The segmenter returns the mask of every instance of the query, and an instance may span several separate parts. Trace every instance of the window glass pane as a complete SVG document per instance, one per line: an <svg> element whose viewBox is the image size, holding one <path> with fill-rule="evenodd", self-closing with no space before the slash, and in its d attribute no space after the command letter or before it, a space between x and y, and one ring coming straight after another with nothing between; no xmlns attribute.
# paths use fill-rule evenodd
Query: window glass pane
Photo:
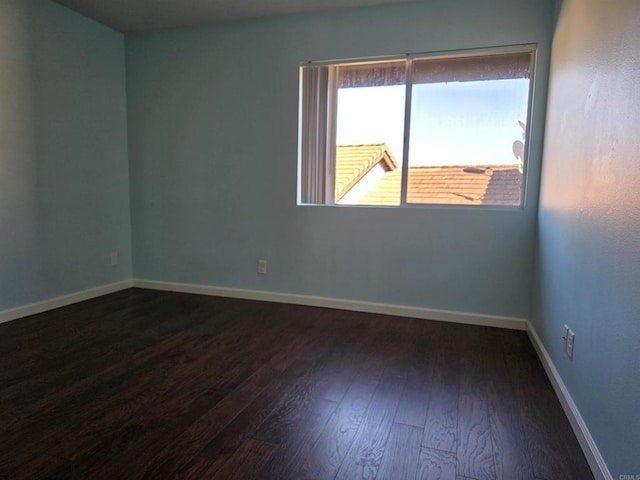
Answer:
<svg viewBox="0 0 640 480"><path fill-rule="evenodd" d="M405 198L408 204L448 204L521 206L524 172L526 166L526 135L533 50L507 53L503 50L496 53L471 53L458 55L350 62L303 66L301 77L300 115L299 199L300 203L364 205L400 205ZM410 108L410 130L405 132L405 108ZM406 88L411 88L411 103L406 106ZM411 85L406 86L407 68L411 68ZM401 182L406 171L406 185Z"/></svg>
<svg viewBox="0 0 640 480"><path fill-rule="evenodd" d="M403 144L405 89L405 61L338 67L335 173L335 202L339 204L384 205L400 205L400 197Z"/></svg>
<svg viewBox="0 0 640 480"><path fill-rule="evenodd" d="M518 206L521 202L525 125L528 107L530 54L526 54L529 64L521 58L523 54L511 56L512 65L504 64L509 55L498 55L500 61L488 60L486 64L479 61L488 57L473 57L469 59L453 59L453 64L440 60L417 60L414 64L414 80L412 92L407 194L407 203L427 203L505 205Z"/></svg>

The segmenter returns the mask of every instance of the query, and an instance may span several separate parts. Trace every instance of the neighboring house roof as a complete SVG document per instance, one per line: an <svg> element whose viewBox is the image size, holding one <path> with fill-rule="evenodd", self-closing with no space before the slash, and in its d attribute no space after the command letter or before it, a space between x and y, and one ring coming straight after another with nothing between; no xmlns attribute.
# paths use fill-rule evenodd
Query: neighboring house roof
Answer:
<svg viewBox="0 0 640 480"><path fill-rule="evenodd" d="M522 175L518 168L518 164L513 165L457 166L424 166L410 167L408 173L407 200L410 203L489 205L520 205ZM385 168L385 174L379 178L356 203L363 205L400 205L401 170L394 161L394 168ZM364 145L360 146L348 146L350 158L354 161L365 156L364 151L368 152L381 145ZM355 186L364 174L355 177L349 188ZM343 167L338 164L338 154L336 170L340 171ZM368 171L375 166L367 163ZM349 168L358 170L355 165L351 164ZM349 189L342 191L341 198ZM357 149L362 149L363 153L359 154Z"/></svg>
<svg viewBox="0 0 640 480"><path fill-rule="evenodd" d="M393 155L384 142L379 144L355 145L342 145L336 147L335 201L337 202L352 188L374 167L380 164L386 172L396 170L398 165Z"/></svg>

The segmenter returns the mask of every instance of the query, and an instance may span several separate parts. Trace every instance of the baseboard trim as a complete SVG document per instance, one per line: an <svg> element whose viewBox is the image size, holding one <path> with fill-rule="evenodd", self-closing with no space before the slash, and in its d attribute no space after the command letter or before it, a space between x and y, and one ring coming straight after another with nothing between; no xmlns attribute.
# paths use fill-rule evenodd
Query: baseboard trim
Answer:
<svg viewBox="0 0 640 480"><path fill-rule="evenodd" d="M554 364L531 322L527 322L527 332L544 367L554 389L568 418L593 473L596 480L614 480L587 426Z"/></svg>
<svg viewBox="0 0 640 480"><path fill-rule="evenodd" d="M191 284L134 279L132 283L134 287L158 290L255 300L311 306L407 317L494 327L519 330L526 330L527 321L521 318L497 316L435 309L343 299L266 291L242 289Z"/></svg>
<svg viewBox="0 0 640 480"><path fill-rule="evenodd" d="M94 298L129 288L133 286L132 280L127 280L77 292L70 294L53 298L8 310L0 311L0 324L32 315L42 313L54 309Z"/></svg>

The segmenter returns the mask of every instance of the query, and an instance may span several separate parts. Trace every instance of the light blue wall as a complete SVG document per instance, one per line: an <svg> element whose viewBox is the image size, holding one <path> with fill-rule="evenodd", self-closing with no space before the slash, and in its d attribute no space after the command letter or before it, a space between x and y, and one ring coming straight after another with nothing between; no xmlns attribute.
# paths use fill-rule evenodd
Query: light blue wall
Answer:
<svg viewBox="0 0 640 480"><path fill-rule="evenodd" d="M131 164L134 273L136 278L295 293L520 317L529 316L536 211L548 62L554 8L552 2L533 0L442 0L411 4L256 21L207 28L185 29L126 36L129 150ZM296 206L298 66L305 61L493 46L537 42L539 50L528 189L524 211L453 208L353 208ZM269 275L259 277L255 271L258 257L269 260Z"/></svg>
<svg viewBox="0 0 640 480"><path fill-rule="evenodd" d="M635 0L566 0L561 11L554 40L539 217L538 253L533 322L569 390L615 479L640 475L640 198L640 183L640 55L640 3ZM574 360L570 361L563 353L562 328L564 322L576 332Z"/></svg>
<svg viewBox="0 0 640 480"><path fill-rule="evenodd" d="M124 40L122 35L46 0L0 0L0 311L132 277L128 170L127 157ZM112 250L120 252L120 266L110 268L109 255Z"/></svg>

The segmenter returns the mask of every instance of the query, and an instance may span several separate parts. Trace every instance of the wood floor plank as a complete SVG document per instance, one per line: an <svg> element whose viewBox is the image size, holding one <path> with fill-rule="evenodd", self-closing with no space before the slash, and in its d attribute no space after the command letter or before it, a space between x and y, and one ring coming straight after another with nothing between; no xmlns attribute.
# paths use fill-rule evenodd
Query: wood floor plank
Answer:
<svg viewBox="0 0 640 480"><path fill-rule="evenodd" d="M520 415L535 477L541 479L593 480L593 475L580 449L567 418L563 414L559 401L550 388L542 388L538 385L525 383L518 386L518 395Z"/></svg>
<svg viewBox="0 0 640 480"><path fill-rule="evenodd" d="M87 444L92 444L94 437L98 443L102 443L100 432L110 429L121 421L126 421L144 428L137 429L139 436L150 437L145 443L155 444L153 437L163 437L172 430L174 423L184 421L218 402L224 395L224 382L234 370L227 367L227 362L233 362L241 370L240 353L234 355L236 334L229 328L228 335L220 335L201 343L189 345L189 353L180 355L181 361L172 365L161 362L164 371L160 371L156 368L148 370L132 379L124 391L126 395L107 396L97 404L89 404L88 410L81 410L86 414L72 413L71 417L80 428L76 433L76 437L83 438ZM66 437L47 449L50 453L75 460L74 444L77 440ZM136 463L141 462L145 456L141 454L135 454L129 444L129 454ZM160 425L156 421L169 409L173 415ZM145 455L152 455L153 451L147 444L142 450ZM93 411L107 411L110 415L93 416ZM163 399L161 407L154 403L159 398ZM133 442L144 442L141 438ZM166 361L171 362L170 356ZM129 468L133 472L132 464ZM204 383L207 387L201 388Z"/></svg>
<svg viewBox="0 0 640 480"><path fill-rule="evenodd" d="M489 382L487 386L489 414L491 429L492 447L497 480L534 480L533 469L520 419L515 391L511 383L503 383Z"/></svg>
<svg viewBox="0 0 640 480"><path fill-rule="evenodd" d="M153 347L158 340L162 340L177 333L184 333L200 323L199 316L193 313L196 308L189 303L195 300L189 295L190 302L181 301L173 303L162 297L157 298L155 308L165 307L165 315L160 318L147 312L143 312L131 320L131 312L108 313L110 322L107 326L94 321L95 314L88 306L76 312L73 304L72 314L64 315L66 308L54 314L63 328L64 335L47 331L47 342L34 341L38 347L38 355L24 360L20 365L26 366L26 370L20 374L13 374L11 385L0 392L0 399L9 399L13 402L20 402L43 398L51 391L58 392L64 383L75 383L84 377L89 377L126 359L126 355L133 350L137 353L147 347ZM234 320L222 314L217 316L210 326L221 331ZM176 311L176 303L184 308ZM23 349L27 352L34 352L30 349ZM36 324L40 317L36 316ZM70 329L67 324L74 325ZM75 326L80 319L80 325Z"/></svg>
<svg viewBox="0 0 640 480"><path fill-rule="evenodd" d="M137 428L130 431L126 444L116 440L121 434L116 431L111 435L105 435L104 426L102 435L95 437L98 441L92 449L87 449L87 454L74 457L74 469L83 471L85 476L96 478L112 478L120 474L121 465L126 464L128 477L138 477L152 464L158 450L163 444L163 439L172 438L183 430L183 424L189 424L224 398L225 393L213 384L207 388L196 388L193 379L198 380L199 376L195 376L175 383L169 390L162 389L162 394L154 398L163 398L162 405L164 409L154 413L154 407L132 415L128 426ZM98 471L93 471L90 465L95 464L96 453L101 451L109 453L101 457L101 465ZM161 422L157 420L168 410L172 415ZM219 375L219 381L225 381L226 375ZM238 361L237 368L241 369L243 363ZM234 368L230 368L228 373L234 375Z"/></svg>
<svg viewBox="0 0 640 480"><path fill-rule="evenodd" d="M493 458L496 469L496 479L501 480L534 480L533 469L520 419L515 391L511 383L488 382L487 387L487 393L489 409L489 418L491 425L491 437L493 444Z"/></svg>
<svg viewBox="0 0 640 480"><path fill-rule="evenodd" d="M321 369L317 374L312 393L314 397L339 403L346 393L354 377L362 369L362 357L359 348L369 345L374 331L369 331L364 335L355 328L342 332L337 336L331 354ZM332 312L332 316L339 320L345 318L341 312L336 314Z"/></svg>
<svg viewBox="0 0 640 480"><path fill-rule="evenodd" d="M100 438L91 435L88 431L95 430L96 434L102 436L110 429L95 426L95 422L99 423L113 416L115 422L119 422L133 410L129 408L108 408L119 395L128 396L128 391L122 387L135 380L136 369L132 368L130 372L124 369L114 377L110 378L82 381L58 395L46 397L37 402L42 411L29 415L21 425L4 432L5 437L10 443L26 445L19 453L19 461L26 462L39 456L42 451L64 458L73 459L77 451L77 443L81 442L86 448L93 448L94 444L101 442ZM64 425L73 425L72 435ZM76 391L76 396L71 396L70 391ZM3 455L0 451L0 463ZM159 349L160 354L165 350ZM83 430L78 432L78 428Z"/></svg>
<svg viewBox="0 0 640 480"><path fill-rule="evenodd" d="M470 383L461 388L458 405L458 429L457 460L457 474L473 478L477 480L496 480L496 475L493 454L485 383L479 382L477 383Z"/></svg>
<svg viewBox="0 0 640 480"><path fill-rule="evenodd" d="M340 403L336 412L328 422L313 448L308 454L295 477L318 480L335 478L361 424L373 395L385 371L399 373L403 368L397 369L399 365L397 351L393 352L387 341L388 322L381 316L370 317L371 322L367 324L364 334L360 333L357 342L353 344L350 355L345 359L352 374L348 390ZM390 357L379 353L391 351ZM386 362L390 358L391 362Z"/></svg>
<svg viewBox="0 0 640 480"><path fill-rule="evenodd" d="M317 441L305 459L297 476L302 479L315 480L327 480L335 478L336 474L352 443L358 429L361 424L378 382L377 378L370 378L364 381L356 381L352 383L347 393L339 405L335 413L326 424Z"/></svg>
<svg viewBox="0 0 640 480"><path fill-rule="evenodd" d="M189 342L193 342L197 345L204 345L207 341L203 336L187 329L167 336L158 343L153 344L153 348L138 350L130 357L126 356L118 362L107 366L105 370L94 372L87 370L87 362L82 361L83 356L79 356L70 363L70 368L80 372L87 372L87 376L79 375L74 375L73 382L70 382L66 388L68 382L62 381L53 395L36 396L42 393L37 378L32 385L20 387L27 389L34 400L31 411L38 412L48 410L46 402L60 402L67 406L69 399L77 399L84 388L92 388L101 381L108 381L118 375L123 375L129 378L136 368L144 367L148 363L160 358L167 362L167 358L173 355L179 358L183 353ZM5 397L2 399L13 402L22 402L26 398ZM226 328L223 321L217 324L220 332ZM163 351L164 345L174 350ZM40 376L49 376L45 370ZM5 389L2 395L8 395ZM53 381L49 377L47 381Z"/></svg>
<svg viewBox="0 0 640 480"><path fill-rule="evenodd" d="M378 472L392 424L405 382L405 377L394 376L384 378L378 386L368 407L365 416L347 453L336 476L338 480L375 478Z"/></svg>
<svg viewBox="0 0 640 480"><path fill-rule="evenodd" d="M141 474L154 464L156 455L163 447L167 439L174 439L190 424L234 390L233 385L228 388L223 385L231 378L236 378L233 383L249 374L245 360L231 355L227 358L234 364L230 369L225 362L215 362L217 374L209 379L188 368L181 371L185 374L168 390L162 389L163 394L155 398L162 398L161 407L155 414L153 408L145 410L130 417L132 422L145 427L130 441L125 450L120 450L109 447L111 455L103 460L100 471L91 475L96 476L102 475L107 479L110 471L117 471L123 463L128 464L128 472L131 477ZM168 411L172 412L170 416L160 422L158 420ZM250 343L245 339L244 343L248 349L245 353L251 352ZM269 355L269 349L262 348L262 353ZM251 348L261 349L259 342ZM90 462L91 458L85 459ZM105 442L109 442L108 437Z"/></svg>
<svg viewBox="0 0 640 480"><path fill-rule="evenodd" d="M429 401L422 445L427 448L455 452L457 447L458 408L459 388L461 376L461 355L454 340L459 333L461 325L451 324L441 333L447 336L447 340L437 343L429 348L430 361L431 367L428 375L429 395ZM431 342L437 342L439 335L433 333Z"/></svg>
<svg viewBox="0 0 640 480"><path fill-rule="evenodd" d="M327 370L331 370L334 365L330 359L333 355L329 354L325 357L326 361L318 362L303 375L299 377L293 386L287 390L271 413L258 427L252 435L253 438L274 444L280 444L291 435L292 425L296 425L306 416L306 406L314 400L315 387L320 379L326 378Z"/></svg>
<svg viewBox="0 0 640 480"><path fill-rule="evenodd" d="M303 411L301 416L295 424L289 424L286 434L282 438L272 458L265 464L260 472L260 478L266 480L278 480L286 478L294 478L294 474L301 468L303 462L316 443L328 421L335 413L338 404L327 400L313 398Z"/></svg>
<svg viewBox="0 0 640 480"><path fill-rule="evenodd" d="M457 384L449 382L445 383L434 383L430 385L430 399L423 436L422 445L427 448L451 452L455 452L457 447L458 406L459 394L459 389Z"/></svg>
<svg viewBox="0 0 640 480"><path fill-rule="evenodd" d="M68 460L48 455L45 453L41 453L26 463L21 463L9 461L4 461L0 468L0 479L7 480L26 478L44 479L57 478L50 472L63 468L69 468L71 462Z"/></svg>
<svg viewBox="0 0 640 480"><path fill-rule="evenodd" d="M222 465L255 430L277 405L277 400L282 396L282 392L290 383L303 374L316 362L315 358L307 356L303 353L299 356L291 355L289 367L275 375L273 370L265 369L258 378L252 380L225 399L190 425L164 449L156 455L153 461L154 466L148 470L144 477L150 479L159 478L160 475L178 475L182 472L193 469L193 463L198 456L209 458L221 457L217 465ZM208 471L212 470L207 466Z"/></svg>
<svg viewBox="0 0 640 480"><path fill-rule="evenodd" d="M498 333L500 337L504 353L509 375L509 381L515 384L523 382L532 383L546 387L549 383L546 373L528 336L524 331L500 330Z"/></svg>
<svg viewBox="0 0 640 480"><path fill-rule="evenodd" d="M403 424L395 423L391 429L378 474L376 478L383 479L406 480L412 480L416 479L416 473L418 469L418 464L420 456L420 446L423 432L422 428L412 426Z"/></svg>
<svg viewBox="0 0 640 480"><path fill-rule="evenodd" d="M205 477L214 480L248 480L259 479L259 473L262 466L272 458L276 448L274 445L258 441L251 439L247 439L240 447L229 459L221 469L212 477L208 476L205 471Z"/></svg>
<svg viewBox="0 0 640 480"><path fill-rule="evenodd" d="M274 381L246 408L241 412L223 429L217 435L201 438L200 442L204 442L200 455L210 458L221 464L236 450L245 438L255 438L263 441L267 438L274 438L278 441L282 441L285 430L274 421L281 419L284 423L299 419L299 408L304 407L311 398L308 393L315 366L324 358L320 356L316 358L310 358L305 362L300 361L291 365L290 370ZM261 434L256 437L256 433L268 419L268 425L262 429Z"/></svg>
<svg viewBox="0 0 640 480"><path fill-rule="evenodd" d="M456 480L456 454L452 452L448 452L429 448L423 446L420 451L419 465L416 480Z"/></svg>
<svg viewBox="0 0 640 480"><path fill-rule="evenodd" d="M424 364L410 367L407 379L399 405L395 417L394 422L417 427L421 429L425 426L430 395L431 387L428 374L428 367Z"/></svg>

